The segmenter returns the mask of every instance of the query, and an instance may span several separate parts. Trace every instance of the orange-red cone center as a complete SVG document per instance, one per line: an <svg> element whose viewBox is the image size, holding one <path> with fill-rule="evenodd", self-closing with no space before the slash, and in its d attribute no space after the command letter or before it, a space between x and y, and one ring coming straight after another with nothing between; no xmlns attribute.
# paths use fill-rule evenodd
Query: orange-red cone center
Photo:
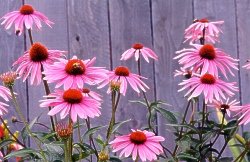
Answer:
<svg viewBox="0 0 250 162"><path fill-rule="evenodd" d="M213 60L216 56L215 50L213 46L214 45L206 44L204 45L202 45L204 46L200 49L199 54L201 57L209 60Z"/></svg>
<svg viewBox="0 0 250 162"><path fill-rule="evenodd" d="M91 91L87 88L83 88L82 91L83 93L87 93L87 94Z"/></svg>
<svg viewBox="0 0 250 162"><path fill-rule="evenodd" d="M129 76L129 72L130 73L128 68L125 66L118 66L117 68L116 66L115 73L116 75L121 76Z"/></svg>
<svg viewBox="0 0 250 162"><path fill-rule="evenodd" d="M32 6L30 5L23 5L19 10L21 14L25 15L29 15L34 13L34 10Z"/></svg>
<svg viewBox="0 0 250 162"><path fill-rule="evenodd" d="M46 47L40 43L34 43L31 47L29 52L30 58L32 61L37 62L45 61L48 57L49 55L48 51Z"/></svg>
<svg viewBox="0 0 250 162"><path fill-rule="evenodd" d="M82 101L83 97L83 96L80 90L74 89L68 89L70 90L66 90L63 95L63 99L67 102L73 104L80 103Z"/></svg>
<svg viewBox="0 0 250 162"><path fill-rule="evenodd" d="M215 77L213 75L209 74L204 74L203 77L202 75L200 79L203 84L214 84L216 81Z"/></svg>
<svg viewBox="0 0 250 162"><path fill-rule="evenodd" d="M143 132L137 131L136 132L132 132L130 135L130 141L135 144L139 144L137 145L142 144L145 142L146 142L147 138L145 134Z"/></svg>
<svg viewBox="0 0 250 162"><path fill-rule="evenodd" d="M73 75L80 75L84 74L86 69L84 64L81 60L77 59L71 59L73 60L69 60L65 68L65 70L68 74Z"/></svg>
<svg viewBox="0 0 250 162"><path fill-rule="evenodd" d="M137 43L132 46L134 49L142 49L143 47L143 45L139 43Z"/></svg>
<svg viewBox="0 0 250 162"><path fill-rule="evenodd" d="M225 110L230 108L231 107L227 104L223 104L220 106L222 107L220 108Z"/></svg>
<svg viewBox="0 0 250 162"><path fill-rule="evenodd" d="M197 21L203 23L208 23L209 22L208 19L204 18Z"/></svg>

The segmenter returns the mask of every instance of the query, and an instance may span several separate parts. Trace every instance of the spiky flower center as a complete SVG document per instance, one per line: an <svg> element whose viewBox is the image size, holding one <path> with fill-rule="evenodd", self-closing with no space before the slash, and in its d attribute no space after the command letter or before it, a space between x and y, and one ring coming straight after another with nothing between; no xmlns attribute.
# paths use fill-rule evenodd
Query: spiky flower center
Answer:
<svg viewBox="0 0 250 162"><path fill-rule="evenodd" d="M14 81L15 81L17 77L17 73L12 71L10 71L5 73L4 73L0 75L0 80L2 80L5 86L10 87L14 85Z"/></svg>
<svg viewBox="0 0 250 162"><path fill-rule="evenodd" d="M190 79L192 76L192 71L191 70L187 70L185 75L183 76L187 79Z"/></svg>
<svg viewBox="0 0 250 162"><path fill-rule="evenodd" d="M30 5L23 5L19 10L21 14L25 15L29 15L34 13L34 10L32 6Z"/></svg>
<svg viewBox="0 0 250 162"><path fill-rule="evenodd" d="M31 47L29 52L30 58L33 62L38 62L45 61L48 57L49 55L48 51L46 47L40 43L34 43Z"/></svg>
<svg viewBox="0 0 250 162"><path fill-rule="evenodd" d="M143 132L137 131L136 132L132 132L130 135L130 141L135 144L139 145L140 144L144 144L142 143L146 142L147 138L145 134Z"/></svg>
<svg viewBox="0 0 250 162"><path fill-rule="evenodd" d="M132 46L134 49L142 49L143 47L144 46L140 43L137 43Z"/></svg>
<svg viewBox="0 0 250 162"><path fill-rule="evenodd" d="M206 44L204 45L203 46L199 51L199 54L202 58L210 60L213 60L216 56L215 50L213 46L214 45Z"/></svg>
<svg viewBox="0 0 250 162"><path fill-rule="evenodd" d="M219 107L221 107L221 109L225 110L230 108L231 107L227 104L223 104Z"/></svg>
<svg viewBox="0 0 250 162"><path fill-rule="evenodd" d="M208 23L210 21L208 19L204 18L203 19L199 19L198 22L204 23Z"/></svg>
<svg viewBox="0 0 250 162"><path fill-rule="evenodd" d="M0 138L3 138L4 136L4 130L2 126L0 126Z"/></svg>
<svg viewBox="0 0 250 162"><path fill-rule="evenodd" d="M82 92L87 94L91 91L87 88L84 88L83 87Z"/></svg>
<svg viewBox="0 0 250 162"><path fill-rule="evenodd" d="M65 68L65 70L68 74L73 75L81 75L85 73L86 68L84 64L81 60L77 59L71 59L73 60L69 60Z"/></svg>
<svg viewBox="0 0 250 162"><path fill-rule="evenodd" d="M214 84L216 81L215 77L213 75L209 74L204 74L203 77L202 75L200 79L203 84Z"/></svg>
<svg viewBox="0 0 250 162"><path fill-rule="evenodd" d="M125 66L118 66L117 68L116 66L115 73L117 76L129 76L129 72L130 73L128 68Z"/></svg>
<svg viewBox="0 0 250 162"><path fill-rule="evenodd" d="M73 129L72 124L60 123L58 125L57 123L56 129L57 135L61 138L65 139L69 138L73 131Z"/></svg>
<svg viewBox="0 0 250 162"><path fill-rule="evenodd" d="M70 90L66 90L63 94L63 97L64 101L65 101L72 104L80 103L82 101L83 97L83 96L80 90L74 89L68 89Z"/></svg>

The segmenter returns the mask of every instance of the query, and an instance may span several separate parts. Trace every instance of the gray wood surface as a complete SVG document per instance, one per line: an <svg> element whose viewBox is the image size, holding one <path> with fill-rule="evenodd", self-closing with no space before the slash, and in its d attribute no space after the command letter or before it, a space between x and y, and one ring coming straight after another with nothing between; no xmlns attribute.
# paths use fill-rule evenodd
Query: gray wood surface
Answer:
<svg viewBox="0 0 250 162"><path fill-rule="evenodd" d="M151 26L150 13L150 5L149 0L142 1L140 0L131 0L123 1L111 0L109 2L110 20L112 53L113 69L120 65L129 67L131 73L137 73L137 62L134 61L134 57L126 61L120 61L121 55L124 52L128 49L132 47L133 44L138 42L143 44L147 47L152 48ZM119 104L117 115L118 115L118 119L122 120L133 119L124 127L123 132L126 133L130 132L130 129L137 129L146 126L147 122L145 117L147 113L147 109L140 104L128 102L128 100L143 100L143 96L141 92L139 96L131 87L129 87L125 98L123 95ZM149 78L143 81L150 87L150 90L147 90L146 94L149 100L154 100L154 87L153 60L150 60L149 64L143 59L141 60L142 74L143 76Z"/></svg>
<svg viewBox="0 0 250 162"><path fill-rule="evenodd" d="M48 49L57 50L61 50L68 51L68 42L67 13L66 0L56 0L50 1L49 6L47 1L43 1L25 0L25 3L32 5L35 9L45 14L51 21L55 23L51 28L43 23L42 31L32 30L32 34L34 42L39 42L45 45ZM28 88L29 94L29 118L31 122L35 117L41 115L38 122L44 123L48 126L50 126L50 121L47 114L49 110L46 108L42 108L38 105L40 104L39 100L42 100L46 94L44 88L43 84L36 86L30 86L30 84ZM36 125L32 130L45 130L43 127ZM30 47L30 42L28 34L26 38L27 44L27 49L31 48ZM51 92L53 92L53 86L50 85Z"/></svg>
<svg viewBox="0 0 250 162"><path fill-rule="evenodd" d="M160 59L156 63L155 69L156 69L155 75L156 79L156 83L157 99L163 100L173 106L166 108L169 110L175 112L180 116L182 116L184 112L185 106L187 104L186 99L183 98L184 93L178 93L177 90L181 88L178 85L183 78L181 77L174 77L174 71L179 68L178 62L172 58L176 56L175 51L184 48L183 40L184 42L183 36L184 30L192 21L192 1L173 0L169 1L153 0L152 3L152 8L154 36L154 48ZM167 121L159 116L158 120L159 126L159 134L164 135L169 140L166 140L167 146L174 149L174 137L167 126L163 124Z"/></svg>
<svg viewBox="0 0 250 162"><path fill-rule="evenodd" d="M1 62L0 67L0 73L3 73L11 70L12 65L17 59L19 57L23 54L24 50L24 39L21 35L20 37L16 36L14 32L14 28L10 28L12 29L6 31L2 26L0 29L0 45L1 49L0 52L0 58ZM24 84L20 78L16 83L13 90L19 94L17 98L23 113L28 118L27 114L28 110L27 101L28 93L27 95L26 90L27 88L25 82ZM0 1L0 15L4 15L9 12L19 9L23 2L19 1L10 1L7 3L4 1ZM8 122L10 126L11 124L11 117L13 116L17 116L17 115L15 111L14 106L10 100L8 109L9 113L5 115L4 114L3 119L8 119ZM18 130L20 131L20 124L17 124L13 126L15 127L10 127L13 131ZM6 103L5 101L1 99L1 103L3 101Z"/></svg>
<svg viewBox="0 0 250 162"><path fill-rule="evenodd" d="M75 55L79 58L84 60L89 59L96 57L96 62L94 66L106 67L109 71L111 66L110 57L109 35L108 12L108 8L107 1L92 0L90 1L68 1L68 14L69 38L69 51L70 57ZM97 118L91 119L91 126L108 125L110 119L111 113L111 100L110 95L106 95L107 87L100 89L96 89L96 86L85 86L102 95L103 101L102 103L101 116ZM98 133L105 135L107 132L103 131ZM85 130L86 126L82 127L83 132L87 131ZM85 123L84 119L80 121Z"/></svg>
<svg viewBox="0 0 250 162"><path fill-rule="evenodd" d="M68 59L75 55L82 59L89 59L93 57L97 57L96 66L101 66L111 70L120 65L128 66L133 73L137 73L137 65L133 58L127 61L120 61L121 54L135 43L139 42L154 50L159 57L159 61L150 60L149 64L142 60L142 75L148 78L145 82L150 88L146 93L150 101L157 99L165 101L173 106L169 107L164 107L182 116L186 104L186 100L183 96L185 92L176 92L181 87L177 85L182 81L182 78L173 76L174 71L179 68L177 60L173 60L176 51L188 46L188 43L183 44L183 34L186 27L191 24L194 18L207 18L213 21L224 20L225 22L222 27L223 33L220 38L221 42L216 44L216 47L221 48L235 58L240 59L240 71L235 71L236 77L229 77L229 81L236 81L240 87L240 91L235 97L243 103L241 104L246 104L250 102L249 96L250 92L247 87L250 79L250 71L241 68L250 57L248 35L250 32L250 22L248 18L250 14L250 2L245 0L152 0L49 0L25 0L25 3L31 4L36 9L48 16L50 20L54 22L52 29L43 24L42 31L33 31L34 40L43 43L50 49L68 50ZM121 120L132 119L122 130L123 133L128 133L131 128L140 128L147 125L146 117L147 111L144 107L135 103L128 102L128 100L143 99L142 94L138 95L130 87L125 98L122 95L117 114L117 121ZM42 85L36 86L28 86L19 79L15 88L17 93L22 94L18 98L24 113L29 115L26 117L31 120L42 113L44 114L39 121L49 125L46 108L40 108L38 102L45 93ZM23 35L19 37L15 36L13 28L7 31L2 26L0 29L0 60L2 60L0 65L1 73L11 68L11 64L23 53L25 46ZM93 126L108 124L109 118L111 114L111 107L110 96L106 94L107 86L102 89L96 91L103 95L104 102L102 106L102 115L100 118L93 120ZM174 138L165 125L165 120L158 116L157 121L159 134L164 136L168 139L166 143L170 149L174 147ZM18 10L22 2L10 0L6 1L2 0L0 3L0 16L14 10ZM8 119L15 114L11 105L9 111L9 113L3 117ZM30 47L29 41L26 37L27 48ZM249 126L245 126L242 130L249 130ZM50 89L53 90L53 84ZM218 147L222 144L218 143Z"/></svg>
<svg viewBox="0 0 250 162"><path fill-rule="evenodd" d="M217 1L215 0L211 1L199 0L195 0L194 3L194 17L199 19L202 18L207 18L211 20L224 20L224 24L222 27L223 33L220 38L220 42L215 45L216 48L220 48L234 58L238 58L237 47L236 22L236 18L234 1L229 1L225 0ZM238 71L234 70L235 77L230 76L228 81L231 82L236 81L234 82L240 83L240 81L238 75ZM224 142L223 138L222 138L216 142L216 143L219 150L224 143ZM239 100L240 96L239 94L236 94L235 99ZM213 115L214 119L218 121L216 115ZM228 149L224 152L226 152L230 155L229 149ZM212 108L208 108L211 109L208 111L213 111ZM227 7L225 7L225 4L227 4Z"/></svg>

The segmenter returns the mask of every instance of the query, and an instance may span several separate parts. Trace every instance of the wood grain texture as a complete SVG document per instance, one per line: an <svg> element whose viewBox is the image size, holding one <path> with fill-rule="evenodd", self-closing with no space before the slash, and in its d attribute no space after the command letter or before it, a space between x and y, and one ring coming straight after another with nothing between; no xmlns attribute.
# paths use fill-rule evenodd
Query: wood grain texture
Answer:
<svg viewBox="0 0 250 162"><path fill-rule="evenodd" d="M151 28L150 11L150 5L149 0L123 0L119 1L113 0L109 0L110 12L110 17L111 29L112 57L114 68L121 65L129 67L132 73L137 73L137 63L134 57L126 61L120 61L121 55L124 51L130 48L135 43L139 42L143 44L147 47L152 48ZM141 94L139 95L128 86L128 90L125 97L121 96L121 101L119 105L117 115L119 120L125 120L129 118L133 120L125 126L122 132L126 133L130 132L131 128L135 129L140 128L147 126L147 121L145 117L147 113L146 107L140 105L140 104L128 102L128 100L143 100L143 95ZM150 60L150 63L146 63L146 61L142 59L141 63L142 71L142 76L147 77L147 80L142 80L151 88L145 93L150 101L154 100L154 83L153 64L153 60Z"/></svg>
<svg viewBox="0 0 250 162"><path fill-rule="evenodd" d="M37 31L35 28L32 32L34 42L40 42L46 46L49 49L56 50L54 49L68 51L67 17L67 13L66 0L57 0L49 1L45 1L25 0L25 3L30 4L37 10L41 12L45 15L52 21L55 23L51 28L43 23L42 31ZM29 98L30 102L29 103L30 112L29 117L31 121L37 116L41 115L39 121L49 126L50 126L50 122L48 114L48 108L41 108L39 105L39 100L44 99L45 92L43 84L38 85L40 86L29 86ZM28 50L30 47L30 43L27 35L27 40ZM43 130L42 127L37 127L33 130ZM53 86L50 85L51 92L53 92Z"/></svg>
<svg viewBox="0 0 250 162"><path fill-rule="evenodd" d="M248 104L250 103L250 97L249 99L250 93L250 89L249 91L248 85L250 81L250 71L246 69L243 69L242 66L245 65L247 60L250 59L249 48L250 43L248 39L250 31L250 22L246 20L249 15L250 17L250 1L246 0L240 1L237 0L235 6L236 4L237 14L236 12L237 18L237 22L238 42L238 51L240 62L240 81L241 86L240 88L241 96L241 100L243 105ZM250 127L248 123L246 126L245 124L243 131L249 131Z"/></svg>
<svg viewBox="0 0 250 162"><path fill-rule="evenodd" d="M110 60L109 34L108 17L108 8L106 0L101 1L97 0L81 0L79 1L68 1L68 8L69 30L69 51L71 58L74 54L79 58L84 60L89 59L96 57L96 62L93 66L105 67L109 70L111 65ZM97 86L89 86L85 84L85 86L98 93L103 96L103 100L101 112L101 116L97 118L91 119L92 127L102 125L108 125L110 119L111 113L111 102L110 95L106 94L107 87L100 89L96 89ZM105 135L105 131L100 134Z"/></svg>
<svg viewBox="0 0 250 162"><path fill-rule="evenodd" d="M215 47L220 48L224 51L229 54L234 58L238 58L237 47L236 23L236 19L235 6L234 1L221 0L221 1L214 0L210 1L200 0L194 0L194 17L199 19L200 18L207 18L212 21L217 21L222 20L226 21L222 27L223 33L220 37L220 43L215 44ZM238 83L240 82L239 78L238 73L239 72L234 70L235 76L234 78L230 76L228 82L230 82L234 81ZM217 141L217 148L221 148L224 143L223 139ZM224 154L225 155L226 154L230 155L230 151L227 149ZM236 94L235 98L239 100L240 96L240 94ZM214 120L217 120L216 116L214 116Z"/></svg>
<svg viewBox="0 0 250 162"><path fill-rule="evenodd" d="M157 0L153 0L152 5L154 42L154 47L156 52L159 56L159 61L157 61L155 66L156 72L155 71L156 83L157 99L160 99L172 105L171 107L166 107L169 111L176 112L181 116L183 116L185 106L187 102L184 98L184 93L178 93L177 90L181 88L178 85L183 78L181 77L174 77L174 71L180 68L177 61L172 59L176 56L175 51L182 49L184 46L183 42L184 40L183 36L184 30L192 21L192 1L172 0L167 1ZM165 119L159 118L158 122L160 126L159 130L159 134L163 136L167 139L166 141L167 147L171 149L174 148L174 137L172 133L168 131L164 123L166 123Z"/></svg>
<svg viewBox="0 0 250 162"><path fill-rule="evenodd" d="M11 70L11 67L14 62L18 59L18 57L22 55L24 51L24 39L23 35L19 36L16 36L14 31L14 27L12 25L12 28L6 31L2 25L0 28L0 48L1 46L0 53L0 61L1 59L0 68L0 73L3 73ZM24 115L27 116L27 100L26 85L20 79L16 81L16 83L14 87L15 92L19 94L17 98L21 108ZM1 17L7 13L12 11L19 10L19 9L22 4L21 0L17 2L15 1L8 1L8 4L4 1L0 1L0 17ZM14 130L18 130L20 131L23 125L17 124L11 124L11 117L13 116L17 116L14 107L11 100L10 99L9 105L10 105L8 109L9 113L3 116L4 119L8 119L10 127L11 130L16 131ZM1 102L3 101L1 98Z"/></svg>

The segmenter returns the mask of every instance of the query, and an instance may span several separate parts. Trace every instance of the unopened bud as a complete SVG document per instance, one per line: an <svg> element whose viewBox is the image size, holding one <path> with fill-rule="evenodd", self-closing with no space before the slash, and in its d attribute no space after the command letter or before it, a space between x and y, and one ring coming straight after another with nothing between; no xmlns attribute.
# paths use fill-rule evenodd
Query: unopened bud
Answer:
<svg viewBox="0 0 250 162"><path fill-rule="evenodd" d="M71 136L73 131L73 127L71 123L70 124L62 122L60 123L58 123L56 127L56 131L58 136L64 140L66 140Z"/></svg>
<svg viewBox="0 0 250 162"><path fill-rule="evenodd" d="M110 85L111 89L111 91L119 91L120 89L121 82L117 81L111 81Z"/></svg>
<svg viewBox="0 0 250 162"><path fill-rule="evenodd" d="M103 151L102 151L98 154L99 160L99 161L103 161L102 162L109 160L109 154L107 152Z"/></svg>

